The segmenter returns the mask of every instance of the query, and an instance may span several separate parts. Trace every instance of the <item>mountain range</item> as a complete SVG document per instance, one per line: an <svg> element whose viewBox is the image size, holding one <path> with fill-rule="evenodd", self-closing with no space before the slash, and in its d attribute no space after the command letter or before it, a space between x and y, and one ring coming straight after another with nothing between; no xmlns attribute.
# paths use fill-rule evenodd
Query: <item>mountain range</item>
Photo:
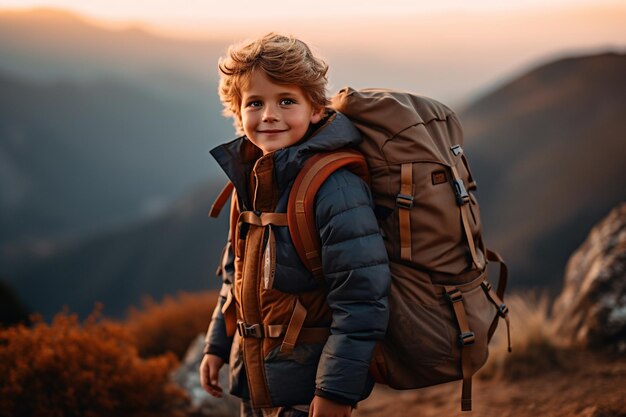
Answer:
<svg viewBox="0 0 626 417"><path fill-rule="evenodd" d="M157 213L181 196L181 191L198 184L217 172L207 153L214 143L232 134L231 122L219 116L221 106L215 93L215 70L208 70L210 62L217 62L217 43L181 41L158 37L138 30L111 31L91 25L78 16L54 10L43 10L35 12L0 12L0 174L0 246L11 245L10 251L19 243L92 234Z"/></svg>
<svg viewBox="0 0 626 417"><path fill-rule="evenodd" d="M141 32L123 32L137 43L108 39L100 28L66 27L52 45L70 43L71 47L60 58L50 51L11 61L4 58L19 56L18 43L29 51L45 50L45 36L37 32L37 26L11 26L22 42L8 41L7 26L0 15L0 164L0 274L29 308L49 317L64 305L85 316L97 301L104 301L106 315L121 316L130 304L137 304L145 294L160 299L164 294L218 287L212 276L226 235L226 214L219 220L208 220L205 213L225 180L209 160L208 149L230 133L229 121L219 118L219 105L206 89L214 81L193 70L194 55L206 48L207 56L215 52L215 44L201 43L189 48L176 41L163 41ZM615 52L557 60L541 65L502 85L458 111L466 133L464 148L479 186L478 196L488 245L501 252L509 264L512 288L558 288L567 258L584 239L590 227L626 196L626 146L624 138L626 99L626 56ZM182 49L179 61L159 62L160 41L171 52ZM85 56L99 64L79 69L73 66ZM61 81L54 77L66 70L75 78ZM77 36L86 42L69 42ZM158 52L133 53L144 49Z"/></svg>
<svg viewBox="0 0 626 417"><path fill-rule="evenodd" d="M72 236L95 232L156 212L180 196L180 191L190 187L206 178L209 171L208 140L211 128L206 115L212 110L217 113L216 106L168 100L151 96L149 92L117 81L105 80L90 82L85 85L67 82L32 83L0 74L0 167L0 244L15 243L26 240Z"/></svg>
<svg viewBox="0 0 626 417"><path fill-rule="evenodd" d="M626 126L624 116L626 104L626 54L607 53L593 56L569 58L546 64L523 75L474 103L460 114L466 136L467 152L480 185L479 197L489 242L500 249L513 266L513 281L516 285L558 288L566 260L583 241L592 225L607 214L617 204L626 200Z"/></svg>

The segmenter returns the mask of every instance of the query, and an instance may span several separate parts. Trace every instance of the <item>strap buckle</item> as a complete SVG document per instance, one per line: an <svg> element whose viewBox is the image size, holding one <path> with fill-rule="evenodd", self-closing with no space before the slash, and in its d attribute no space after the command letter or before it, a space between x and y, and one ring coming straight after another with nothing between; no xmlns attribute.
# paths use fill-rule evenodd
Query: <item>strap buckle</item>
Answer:
<svg viewBox="0 0 626 417"><path fill-rule="evenodd" d="M263 327L259 324L255 324L249 325L241 321L237 323L237 328L240 336L244 337L248 337L263 338Z"/></svg>
<svg viewBox="0 0 626 417"><path fill-rule="evenodd" d="M398 193L396 199L396 203L397 207L406 209L410 209L413 207L414 201L414 197L409 195Z"/></svg>
<svg viewBox="0 0 626 417"><path fill-rule="evenodd" d="M454 288L454 289L450 291L445 294L449 301L453 303L457 302L462 301L463 297L462 293L458 288Z"/></svg>
<svg viewBox="0 0 626 417"><path fill-rule="evenodd" d="M503 318L505 318L508 314L509 310L507 306L503 303L499 305L498 310L498 315Z"/></svg>
<svg viewBox="0 0 626 417"><path fill-rule="evenodd" d="M462 179L458 178L459 179L453 179L452 182L458 206L461 206L470 202L470 198Z"/></svg>
<svg viewBox="0 0 626 417"><path fill-rule="evenodd" d="M463 153L463 150L461 146L459 145L455 145L450 148L450 149L453 153L456 157L457 156Z"/></svg>
<svg viewBox="0 0 626 417"><path fill-rule="evenodd" d="M473 332L469 331L470 332L461 333L459 336L459 341L461 346L464 347L474 345L475 341L475 335Z"/></svg>

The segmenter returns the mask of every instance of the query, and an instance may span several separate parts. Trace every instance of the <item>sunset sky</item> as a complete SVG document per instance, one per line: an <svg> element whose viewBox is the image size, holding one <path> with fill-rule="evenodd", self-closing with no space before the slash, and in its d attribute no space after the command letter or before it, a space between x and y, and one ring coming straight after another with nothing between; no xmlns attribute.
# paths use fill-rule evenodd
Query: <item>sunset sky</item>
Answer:
<svg viewBox="0 0 626 417"><path fill-rule="evenodd" d="M465 13L482 14L489 13L512 14L533 11L550 11L586 7L594 8L624 6L624 2L615 0L528 0L513 2L505 2L498 0L474 0L470 2L463 0L386 0L321 0L302 2L296 2L289 0L245 0L225 1L203 0L187 0L180 2L169 0L0 0L0 8L15 8L50 7L61 8L78 12L89 17L121 23L138 23L159 26L170 31L198 34L229 28L233 29L236 22L251 26L263 26L268 23L288 24L287 19L298 21L303 20L335 19L392 18L401 16L416 15L421 16Z"/></svg>
<svg viewBox="0 0 626 417"><path fill-rule="evenodd" d="M113 29L141 28L156 34L181 38L201 38L225 45L271 31L292 34L304 40L331 63L331 90L348 83L354 86L380 86L415 90L460 103L533 67L561 57L606 52L626 53L626 2L613 0L531 0L508 2L493 0L427 0L320 0L304 2L289 0L234 0L230 1L198 0L172 1L168 0L0 0L0 10L14 10L23 11L35 8L56 8L76 13L98 25Z"/></svg>

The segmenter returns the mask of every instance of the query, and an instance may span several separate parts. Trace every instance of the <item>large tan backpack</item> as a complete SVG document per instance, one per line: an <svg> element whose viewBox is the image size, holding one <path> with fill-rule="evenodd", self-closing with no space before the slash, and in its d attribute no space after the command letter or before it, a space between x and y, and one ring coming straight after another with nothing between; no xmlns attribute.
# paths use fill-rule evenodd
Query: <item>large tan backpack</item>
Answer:
<svg viewBox="0 0 626 417"><path fill-rule="evenodd" d="M296 179L290 194L287 216L290 234L301 260L314 275L322 279L319 235L316 229L314 207L316 193L324 181L337 169L348 168L370 183L380 228L388 253L392 278L389 299L390 317L386 338L378 344L369 371L376 381L398 389L420 388L463 379L461 408L465 411L471 410L471 377L487 360L489 343L500 318L504 318L509 329L508 310L503 301L507 280L507 268L498 254L486 249L482 237L478 203L472 193L476 186L461 146L463 139L460 123L452 110L435 100L406 93L380 89L354 90L347 87L332 98L332 107L347 116L365 138L357 150L345 150L318 154L308 160ZM490 261L500 263L500 273L496 291L488 281L486 264ZM223 191L221 206L227 200L229 188Z"/></svg>
<svg viewBox="0 0 626 417"><path fill-rule="evenodd" d="M476 186L461 146L463 139L461 127L456 115L446 106L428 98L388 90L372 89L356 91L347 87L332 98L332 107L347 116L365 138L358 150L366 162L380 228L389 255L392 278L389 301L390 319L386 338L378 345L370 371L377 381L398 389L420 388L455 380L463 379L462 410L471 410L471 376L487 361L488 345L500 317L505 318L508 326L508 311L502 300L506 286L507 270L499 255L486 249L482 237L478 203L472 193ZM297 178L291 192L288 213L291 235L302 259L314 273L320 274L319 246L313 209L315 192L331 172L341 167L348 167L360 174L360 155L345 151L316 156L309 160ZM487 279L487 261L501 262L498 288L495 292Z"/></svg>

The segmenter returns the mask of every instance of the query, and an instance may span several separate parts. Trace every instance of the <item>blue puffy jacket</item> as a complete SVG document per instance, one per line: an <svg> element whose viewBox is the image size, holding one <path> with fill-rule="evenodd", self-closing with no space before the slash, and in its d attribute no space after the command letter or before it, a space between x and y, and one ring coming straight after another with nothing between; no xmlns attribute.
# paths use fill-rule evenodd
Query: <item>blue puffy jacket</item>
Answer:
<svg viewBox="0 0 626 417"><path fill-rule="evenodd" d="M242 349L257 349L247 345L238 333L234 338L227 335L222 308L230 291L234 292L237 305L241 307L239 296L233 289L236 280L253 279L236 273L233 250L228 243L219 272L224 283L206 338L205 352L220 356L230 363L230 392L246 400L250 400L250 384L256 385L260 377L263 382L270 402L263 402L260 406L284 406L310 403L315 394L343 403L354 404L368 396L374 384L367 370L377 341L383 338L387 328L388 314L387 296L390 280L387 255L374 213L370 189L360 178L347 170L342 169L332 174L321 187L316 197L315 214L322 245L321 257L325 282L318 282L301 262L292 243L287 226L271 226L275 247L275 265L268 299L258 313L262 319L279 309L277 304L294 296L304 300L315 300L314 293L321 292L328 314L321 312L308 314L305 326L330 328L327 340L315 343L299 342L287 356L280 352L280 342L260 341L260 362L248 363ZM236 187L240 211L257 209L259 200L272 195L274 212L286 213L289 194L295 178L306 160L315 153L358 145L361 139L358 132L346 117L339 113L333 113L304 140L290 147L278 150L260 158L258 150L243 136L210 151ZM262 192L251 192L251 175L256 176L265 161L271 166L271 184L266 184ZM261 374L259 378L251 380L246 372ZM315 309L315 301L308 301L310 309Z"/></svg>

